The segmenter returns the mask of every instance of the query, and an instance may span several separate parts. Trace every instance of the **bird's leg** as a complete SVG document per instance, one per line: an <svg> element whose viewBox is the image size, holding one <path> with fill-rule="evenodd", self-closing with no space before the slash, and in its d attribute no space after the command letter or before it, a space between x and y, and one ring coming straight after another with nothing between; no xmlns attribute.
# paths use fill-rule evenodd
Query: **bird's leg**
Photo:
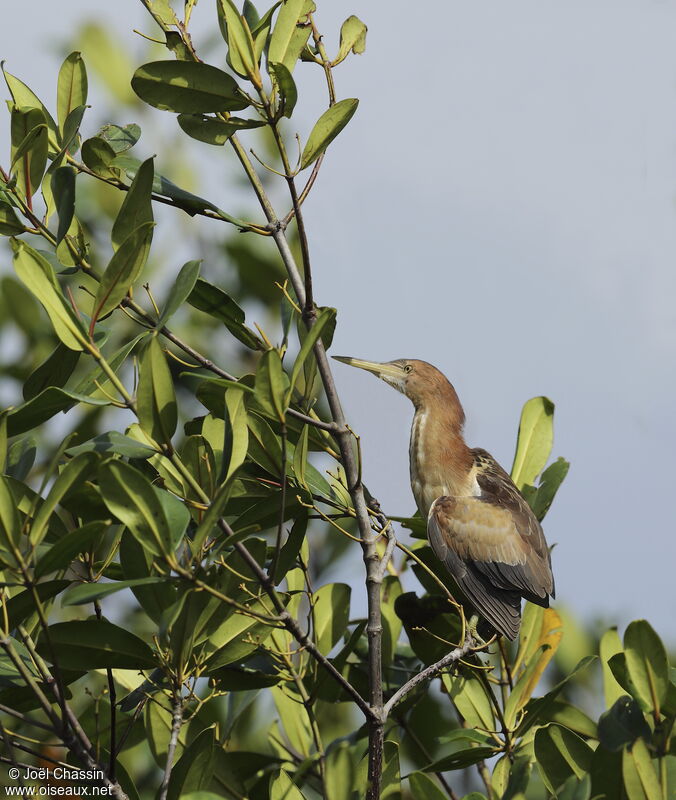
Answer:
<svg viewBox="0 0 676 800"><path fill-rule="evenodd" d="M469 635L476 641L483 641L483 639L479 636L477 628L479 620L478 614L473 614L468 621L468 627Z"/></svg>

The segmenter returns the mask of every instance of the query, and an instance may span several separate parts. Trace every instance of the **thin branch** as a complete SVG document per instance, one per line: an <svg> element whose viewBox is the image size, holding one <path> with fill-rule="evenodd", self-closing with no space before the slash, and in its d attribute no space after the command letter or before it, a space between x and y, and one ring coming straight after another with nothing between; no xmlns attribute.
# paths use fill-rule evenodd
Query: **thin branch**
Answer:
<svg viewBox="0 0 676 800"><path fill-rule="evenodd" d="M0 704L0 711L21 721L25 724L33 726L49 732L53 732L53 728L49 725L9 707L3 704Z"/></svg>
<svg viewBox="0 0 676 800"><path fill-rule="evenodd" d="M174 699L172 713L172 725L170 739L168 745L166 761L163 779L159 792L159 800L166 800L169 787L169 783L174 764L174 757L183 720L183 700L180 685L174 688Z"/></svg>
<svg viewBox="0 0 676 800"><path fill-rule="evenodd" d="M5 745L5 748L8 754L10 763L14 766L15 770L19 773L18 782L19 780L19 786L24 787L25 785L21 774L18 765L14 750L14 745L12 741L9 737L6 729L0 720L0 731L2 735L2 739Z"/></svg>
<svg viewBox="0 0 676 800"><path fill-rule="evenodd" d="M422 683L430 679L435 677L444 669L460 660L475 647L475 642L471 636L467 636L463 645L454 649L438 661L419 672L397 690L385 704L383 710L384 719L391 711L405 696Z"/></svg>
<svg viewBox="0 0 676 800"><path fill-rule="evenodd" d="M286 424L282 421L280 434L281 442L281 456L280 479L281 490L279 514L276 536L274 553L268 574L273 584L277 584L276 575L277 569L282 547L282 538L284 525L286 506L287 482L286 478L287 460L287 431Z"/></svg>
<svg viewBox="0 0 676 800"><path fill-rule="evenodd" d="M387 540L385 551L380 561L378 571L381 581L384 579L392 555L397 544L397 540L391 525L389 522L384 530Z"/></svg>

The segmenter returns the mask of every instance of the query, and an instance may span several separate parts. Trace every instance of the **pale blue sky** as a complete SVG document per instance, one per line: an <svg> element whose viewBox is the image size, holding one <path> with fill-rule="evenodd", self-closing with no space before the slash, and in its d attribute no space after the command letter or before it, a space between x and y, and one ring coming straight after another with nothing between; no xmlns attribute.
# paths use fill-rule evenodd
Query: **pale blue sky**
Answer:
<svg viewBox="0 0 676 800"><path fill-rule="evenodd" d="M560 602L585 615L623 624L634 617L647 617L669 641L676 641L674 482L676 311L676 0L486 1L480 4L455 1L421 6L383 0L319 1L318 21L332 50L343 18L356 12L369 26L366 55L349 59L336 73L339 97L360 97L359 112L331 149L306 210L319 304L337 305L340 314L333 352L379 360L416 356L438 365L454 383L467 412L469 444L487 448L509 469L521 405L531 395L546 394L557 404L555 453L571 460L571 471L546 521ZM336 365L336 375L351 425L362 434L366 481L390 514L408 514L414 507L408 484L407 444L411 410L407 400L367 375ZM55 10L43 0L26 6L11 4L4 11L0 56L44 98L51 98L59 43L70 36L90 3L72 0ZM303 136L322 109L319 76L302 64L296 75L302 90L307 75L310 94L294 119ZM112 22L124 40L134 45L133 26L152 31L135 0L118 0ZM232 178L215 160L211 180L217 194ZM212 25L213 5L203 0L196 11L199 26ZM0 130L0 164L7 161L7 125Z"/></svg>

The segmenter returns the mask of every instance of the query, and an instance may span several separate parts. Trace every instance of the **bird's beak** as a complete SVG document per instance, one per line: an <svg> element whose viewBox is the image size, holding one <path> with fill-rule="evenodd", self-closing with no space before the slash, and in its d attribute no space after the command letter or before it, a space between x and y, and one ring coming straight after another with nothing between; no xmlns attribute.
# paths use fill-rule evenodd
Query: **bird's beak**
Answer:
<svg viewBox="0 0 676 800"><path fill-rule="evenodd" d="M374 374L387 382L396 381L400 381L404 374L400 365L389 363L372 362L350 357L333 356L334 359L351 366L363 369Z"/></svg>

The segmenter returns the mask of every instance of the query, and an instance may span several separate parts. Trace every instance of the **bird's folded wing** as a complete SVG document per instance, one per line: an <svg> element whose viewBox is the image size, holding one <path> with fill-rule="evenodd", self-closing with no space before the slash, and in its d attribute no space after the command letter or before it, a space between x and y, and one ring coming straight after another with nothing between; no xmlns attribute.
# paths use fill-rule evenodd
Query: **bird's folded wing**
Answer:
<svg viewBox="0 0 676 800"><path fill-rule="evenodd" d="M457 526L465 533L457 537L450 532L447 503L442 502L451 499L444 497L437 500L433 505L428 518L428 539L437 557L442 561L453 577L462 593L477 612L492 625L497 632L513 640L518 633L520 623L521 591L505 589L495 585L477 566L479 562L474 559L479 550L471 545L471 535L466 524Z"/></svg>
<svg viewBox="0 0 676 800"><path fill-rule="evenodd" d="M533 547L534 542L528 534L523 535L511 510L476 497L440 497L433 503L428 520L428 534L430 543L438 557L445 561L453 575L454 571L449 560L449 553L453 556L450 561L458 560L487 580L490 586L500 590L517 592L536 603L544 604L552 588L548 557L542 557Z"/></svg>

